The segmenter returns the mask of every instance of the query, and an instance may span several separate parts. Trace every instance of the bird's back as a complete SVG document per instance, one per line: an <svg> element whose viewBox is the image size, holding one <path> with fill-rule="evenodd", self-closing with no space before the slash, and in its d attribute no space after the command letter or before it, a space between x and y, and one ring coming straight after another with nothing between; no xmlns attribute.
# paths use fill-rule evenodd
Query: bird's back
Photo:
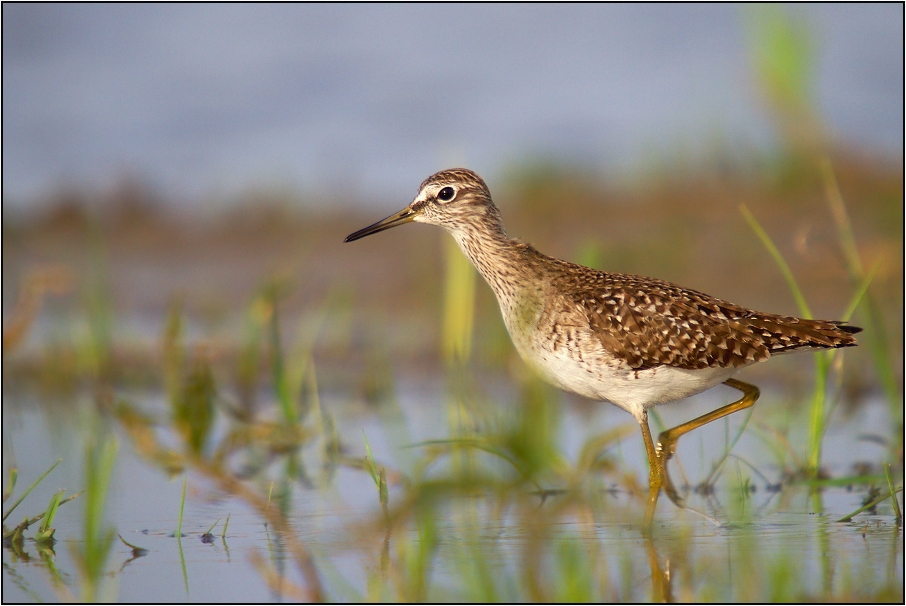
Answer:
<svg viewBox="0 0 906 606"><path fill-rule="evenodd" d="M555 348L563 338L563 332L556 329L558 324L584 328L574 333L594 340L591 346L602 348L632 369L639 370L663 365L690 370L714 367L735 368L766 360L773 355L808 348L835 348L856 345L854 334L862 329L839 322L805 319L755 311L714 297L661 280L628 274L603 272L543 255L530 246L523 245L527 266L531 267L532 281L540 287L539 301L543 302L535 329L539 335L549 335Z"/></svg>

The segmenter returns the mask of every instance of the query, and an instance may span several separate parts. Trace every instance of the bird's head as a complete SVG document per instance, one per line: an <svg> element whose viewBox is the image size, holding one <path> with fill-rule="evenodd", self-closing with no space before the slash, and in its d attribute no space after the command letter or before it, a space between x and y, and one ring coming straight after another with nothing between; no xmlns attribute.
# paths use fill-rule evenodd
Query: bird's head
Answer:
<svg viewBox="0 0 906 606"><path fill-rule="evenodd" d="M353 233L346 237L345 242L350 242L375 233L409 222L419 222L441 226L452 233L469 225L490 220L495 226L500 224L499 212L492 201L488 187L479 175L468 169L456 168L442 171L431 176L422 183L413 201L405 208L374 224Z"/></svg>

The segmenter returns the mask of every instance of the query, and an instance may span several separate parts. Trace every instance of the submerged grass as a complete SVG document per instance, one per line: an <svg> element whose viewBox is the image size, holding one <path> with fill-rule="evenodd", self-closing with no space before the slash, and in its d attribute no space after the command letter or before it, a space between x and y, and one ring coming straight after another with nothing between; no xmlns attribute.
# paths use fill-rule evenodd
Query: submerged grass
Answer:
<svg viewBox="0 0 906 606"><path fill-rule="evenodd" d="M2 516L2 520L5 522L7 518L35 488L39 484L63 461L59 459L54 463L27 488L24 492L10 507ZM3 496L3 503L11 496L16 484L18 476L18 472L14 467L9 474L7 487L4 491Z"/></svg>
<svg viewBox="0 0 906 606"><path fill-rule="evenodd" d="M85 505L83 539L79 546L71 545L75 561L79 564L81 587L81 600L94 603L103 597L102 588L106 564L116 533L114 529L105 527L104 521L107 498L118 449L118 442L114 436L102 434L86 447L84 472L85 482Z"/></svg>
<svg viewBox="0 0 906 606"><path fill-rule="evenodd" d="M182 532L182 525L185 502L187 480L187 476L184 476L182 486L177 521L177 526L174 535L177 538L184 536Z"/></svg>
<svg viewBox="0 0 906 606"><path fill-rule="evenodd" d="M40 523L32 539L43 553L49 549L52 556L52 548L55 542L53 523L57 512L60 506L78 497L82 493L77 493L64 498L65 489L59 490L51 496L45 511L32 517L27 517L15 527L8 529L5 524L6 519L39 484L58 466L62 459L58 459L55 463L33 482L3 515L3 530L2 534L4 545L9 545L22 559L27 559L24 550L25 533L30 526ZM17 482L18 471L14 468L9 471L7 487L3 492L3 503L10 498Z"/></svg>
<svg viewBox="0 0 906 606"><path fill-rule="evenodd" d="M889 499L896 503L896 495L904 490L902 484L900 487L894 490L891 486L890 492L874 498L870 500L864 505L851 513L835 521L840 522L850 522L857 515L866 511L870 511L875 509L877 505ZM899 527L902 518L897 513L896 516L897 526ZM896 509L898 513L898 504Z"/></svg>
<svg viewBox="0 0 906 606"><path fill-rule="evenodd" d="M902 524L902 515L893 485L890 473L890 464L888 463L884 465L885 477L891 498L893 508L896 522L898 526Z"/></svg>
<svg viewBox="0 0 906 606"><path fill-rule="evenodd" d="M902 391L897 384L888 335L876 296L869 291L865 293L866 303L863 307L866 331L865 337L875 363L875 367L886 395L892 420L902 429L903 423L903 400ZM849 216L830 158L825 156L820 159L820 167L827 200L837 229L839 242L845 258L847 269L853 282L865 284L866 290L871 282L871 278L878 270L883 260L879 258L870 272L865 272ZM893 447L902 449L902 431L897 431L892 438L901 440Z"/></svg>
<svg viewBox="0 0 906 606"><path fill-rule="evenodd" d="M378 466L374 459L367 437L363 433L364 445L365 443L367 469L378 491L380 505L386 518L388 516L389 494L385 468Z"/></svg>
<svg viewBox="0 0 906 606"><path fill-rule="evenodd" d="M815 383L810 409L809 437L806 455L806 466L804 470L807 477L817 477L821 464L821 451L823 440L832 410L827 411L827 396L829 375L835 359L838 359L837 370L838 377L842 371L838 350L815 352ZM813 319L811 310L788 264L767 233L746 206L742 204L740 211L779 268L796 302L802 316L808 319ZM855 292L842 316L841 320L847 322L865 295L878 268L877 263L872 271L861 277L861 283L857 285Z"/></svg>
<svg viewBox="0 0 906 606"><path fill-rule="evenodd" d="M809 440L806 455L806 467L803 471L810 477L816 477L820 466L821 447L826 426L825 419L828 374L830 367L830 358L828 352L815 353L815 377L813 394L810 409ZM813 315L789 266L769 236L748 209L743 204L739 209L779 268L799 308L799 312L804 318L812 319Z"/></svg>
<svg viewBox="0 0 906 606"><path fill-rule="evenodd" d="M55 530L52 526L57 510L62 501L66 489L61 489L52 496L42 519L38 530L35 536L35 541L39 543L44 543L53 541L54 534Z"/></svg>
<svg viewBox="0 0 906 606"><path fill-rule="evenodd" d="M279 422L257 419L253 411L227 408L219 404L222 400L205 352L196 346L193 357L185 354L180 307L172 306L164 335L165 364L168 368L172 415L170 425L158 429L153 421L123 398L117 402L113 412L138 453L168 473L190 471L251 506L261 515L269 532L274 532L282 554L284 549L290 553L306 582L304 593L309 599L320 601L322 594L321 584L311 555L289 526L291 483L297 481L308 482L299 454L315 437L329 434L329 423L316 398L309 395L309 403L297 417L291 395L286 389L289 385L283 370L283 357L279 342L272 337L281 331L274 312L270 317L273 376L275 380L276 407L284 413ZM250 475L262 485L271 487L264 494L246 485L231 467L239 461L245 462L245 478ZM175 536L181 538L187 479L185 475ZM282 460L282 471L276 479L268 477L273 460ZM163 446L159 432L167 433L176 438L176 447ZM313 364L307 364L308 380L313 391L317 391ZM226 430L215 438L212 429L219 418L227 424ZM324 456L336 455L336 449L328 447L323 450ZM180 559L184 558L180 540ZM185 591L189 592L187 575Z"/></svg>

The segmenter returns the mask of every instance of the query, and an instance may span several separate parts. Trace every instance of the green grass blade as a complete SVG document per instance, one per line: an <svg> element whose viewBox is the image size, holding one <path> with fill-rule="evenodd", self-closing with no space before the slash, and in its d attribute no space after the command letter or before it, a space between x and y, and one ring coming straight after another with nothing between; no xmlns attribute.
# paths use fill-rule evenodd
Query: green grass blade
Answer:
<svg viewBox="0 0 906 606"><path fill-rule="evenodd" d="M808 319L812 318L812 313L791 270L780 252L770 237L744 203L739 207L742 214L779 268L790 290L803 317Z"/></svg>
<svg viewBox="0 0 906 606"><path fill-rule="evenodd" d="M270 340L271 344L272 376L277 398L285 421L290 424L295 423L298 417L298 412L288 386L281 342L278 313L278 298L276 290L271 296Z"/></svg>
<svg viewBox="0 0 906 606"><path fill-rule="evenodd" d="M3 539L8 539L18 533L20 534L34 524L43 520L47 512L44 511L31 518L27 518L14 528L8 530L4 528L3 535ZM68 497L61 499L57 505L57 509L61 506L73 500L81 495L83 493L77 493Z"/></svg>
<svg viewBox="0 0 906 606"><path fill-rule="evenodd" d="M367 438L363 430L363 436L366 452L367 469L377 487L379 487L379 479L377 471L377 467Z"/></svg>
<svg viewBox="0 0 906 606"><path fill-rule="evenodd" d="M187 478L184 474L184 480L182 486L180 504L178 516L177 528L175 534L176 537L178 538L182 536L182 525L185 501Z"/></svg>
<svg viewBox="0 0 906 606"><path fill-rule="evenodd" d="M879 259L872 267L869 273L863 276L849 304L841 317L841 321L848 322L861 302L880 267L882 263Z"/></svg>
<svg viewBox="0 0 906 606"><path fill-rule="evenodd" d="M818 352L815 356L815 384L809 412L809 432L807 456L807 471L811 474L816 474L820 465L822 440L826 427L826 386L832 358L825 352ZM779 250L754 216L745 205L740 205L740 211L779 268L796 302L802 316L811 320L812 313L791 270Z"/></svg>
<svg viewBox="0 0 906 606"><path fill-rule="evenodd" d="M890 464L887 462L884 466L886 480L891 496L892 503L895 514L896 522L898 526L902 523L902 516L898 501L895 495L895 493L890 475Z"/></svg>
<svg viewBox="0 0 906 606"><path fill-rule="evenodd" d="M264 521L264 525L266 529L268 526L268 516L273 494L273 491L275 482L271 480L269 487L265 510Z"/></svg>
<svg viewBox="0 0 906 606"><path fill-rule="evenodd" d="M113 306L110 279L110 267L106 243L98 218L94 217L91 223L89 239L89 249L91 262L84 294L84 302L87 313L89 333L88 361L95 379L101 381L109 380L112 360Z"/></svg>
<svg viewBox="0 0 906 606"><path fill-rule="evenodd" d="M380 503L386 518L389 514L389 493L386 478L386 470L376 464L367 438L363 431L363 435L366 451L366 466L378 490Z"/></svg>
<svg viewBox="0 0 906 606"><path fill-rule="evenodd" d="M182 303L181 299L177 297L169 303L162 341L165 383L174 417L178 416L179 403L181 399L186 358L185 349L183 342L183 330Z"/></svg>
<svg viewBox="0 0 906 606"><path fill-rule="evenodd" d="M3 514L2 519L4 522L10 514L47 475L63 460L59 458L57 461L32 483L24 493L16 501L7 512ZM11 491L12 486L10 486Z"/></svg>
<svg viewBox="0 0 906 606"><path fill-rule="evenodd" d="M809 437L808 446L807 469L811 475L816 475L820 466L822 442L827 423L825 412L826 408L826 386L830 368L830 352L821 352L815 353L815 385L810 408Z"/></svg>
<svg viewBox="0 0 906 606"><path fill-rule="evenodd" d="M460 250L454 240L445 237L445 255L446 269L443 308L442 352L446 362L451 365L461 364L469 359L471 350L474 315L474 305L477 273L469 260Z"/></svg>
<svg viewBox="0 0 906 606"><path fill-rule="evenodd" d="M65 493L65 489L61 489L52 496L45 511L44 516L39 527L39 530L36 536L36 540L45 540L49 538L48 531L50 531L50 537L53 533L51 526L61 501Z"/></svg>
<svg viewBox="0 0 906 606"><path fill-rule="evenodd" d="M406 446L405 448L411 448L429 446L449 446L451 451L455 448L465 447L468 448L474 448L496 456L507 462L520 473L524 473L524 468L519 462L498 446L483 438L467 438L445 439L430 440L417 443Z"/></svg>
<svg viewBox="0 0 906 606"><path fill-rule="evenodd" d="M839 242L843 251L849 273L854 277L863 277L864 273L861 257L858 251L851 222L829 157L825 156L820 159L819 163L825 188L826 196L834 221L837 227Z"/></svg>
<svg viewBox="0 0 906 606"><path fill-rule="evenodd" d="M869 287L881 265L880 259L874 265L869 273L863 277L854 294L849 304L841 317L841 321L848 322L865 295ZM832 366L836 357L842 350L834 349L825 353L828 359L828 367ZM829 411L828 417L833 412ZM829 420L825 418L825 423Z"/></svg>
<svg viewBox="0 0 906 606"><path fill-rule="evenodd" d="M874 499L870 502L851 513L837 520L838 523L850 522L852 518L861 513L874 507L885 500L892 497L903 490L903 485L895 490Z"/></svg>
<svg viewBox="0 0 906 606"><path fill-rule="evenodd" d="M386 470L382 467L380 471L378 486L379 492L379 500L386 518L389 514L388 508L389 504L389 492L386 477Z"/></svg>
<svg viewBox="0 0 906 606"><path fill-rule="evenodd" d="M15 487L17 480L18 476L18 472L17 468L10 468L7 486L4 490L2 498L2 502L5 503L11 495L11 494Z"/></svg>
<svg viewBox="0 0 906 606"><path fill-rule="evenodd" d="M86 451L85 466L86 486L83 550L79 557L84 572L82 588L82 598L89 602L96 601L97 590L103 576L104 568L115 534L113 530L103 528L104 512L110 483L115 465L118 444L115 438L108 436L103 436L95 443L88 446Z"/></svg>
<svg viewBox="0 0 906 606"><path fill-rule="evenodd" d="M177 537L178 550L179 554L182 573L184 581L184 586L187 597L189 594L189 584L187 568L184 553L183 547L181 541L181 535L177 534L176 539Z"/></svg>
<svg viewBox="0 0 906 606"><path fill-rule="evenodd" d="M902 391L898 383L891 354L891 349L882 313L876 299L870 291L865 295L864 318L865 335L875 367L886 395L894 428L902 419ZM823 156L820 163L828 203L835 223L837 227L838 237L851 279L855 282L865 279L863 263L857 247L851 221L830 160L827 156ZM899 445L902 446L902 432L897 430ZM880 258L876 263L876 267L881 262Z"/></svg>
<svg viewBox="0 0 906 606"><path fill-rule="evenodd" d="M714 464L711 472L703 484L710 486L718 475L728 459L733 449L747 428L753 412L754 412L751 406L747 413L734 437L725 448L721 459Z"/></svg>
<svg viewBox="0 0 906 606"><path fill-rule="evenodd" d="M871 486L876 484L884 479L880 474L865 474L867 475L847 476L835 478L810 478L796 481L795 483L815 488L836 487L845 487L850 488L854 485Z"/></svg>
<svg viewBox="0 0 906 606"><path fill-rule="evenodd" d="M789 12L779 5L754 4L746 6L745 20L754 70L763 91L774 106L792 111L812 106L812 93L810 82L814 67L814 56L813 47L805 22L792 16Z"/></svg>

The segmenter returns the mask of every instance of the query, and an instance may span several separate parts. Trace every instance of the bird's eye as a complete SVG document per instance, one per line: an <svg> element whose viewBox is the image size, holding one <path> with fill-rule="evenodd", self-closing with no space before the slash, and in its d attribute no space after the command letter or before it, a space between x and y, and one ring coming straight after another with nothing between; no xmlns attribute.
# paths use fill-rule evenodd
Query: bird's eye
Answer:
<svg viewBox="0 0 906 606"><path fill-rule="evenodd" d="M439 191L437 195L437 199L444 202L452 200L455 196L455 192L454 188L450 187L444 187Z"/></svg>

